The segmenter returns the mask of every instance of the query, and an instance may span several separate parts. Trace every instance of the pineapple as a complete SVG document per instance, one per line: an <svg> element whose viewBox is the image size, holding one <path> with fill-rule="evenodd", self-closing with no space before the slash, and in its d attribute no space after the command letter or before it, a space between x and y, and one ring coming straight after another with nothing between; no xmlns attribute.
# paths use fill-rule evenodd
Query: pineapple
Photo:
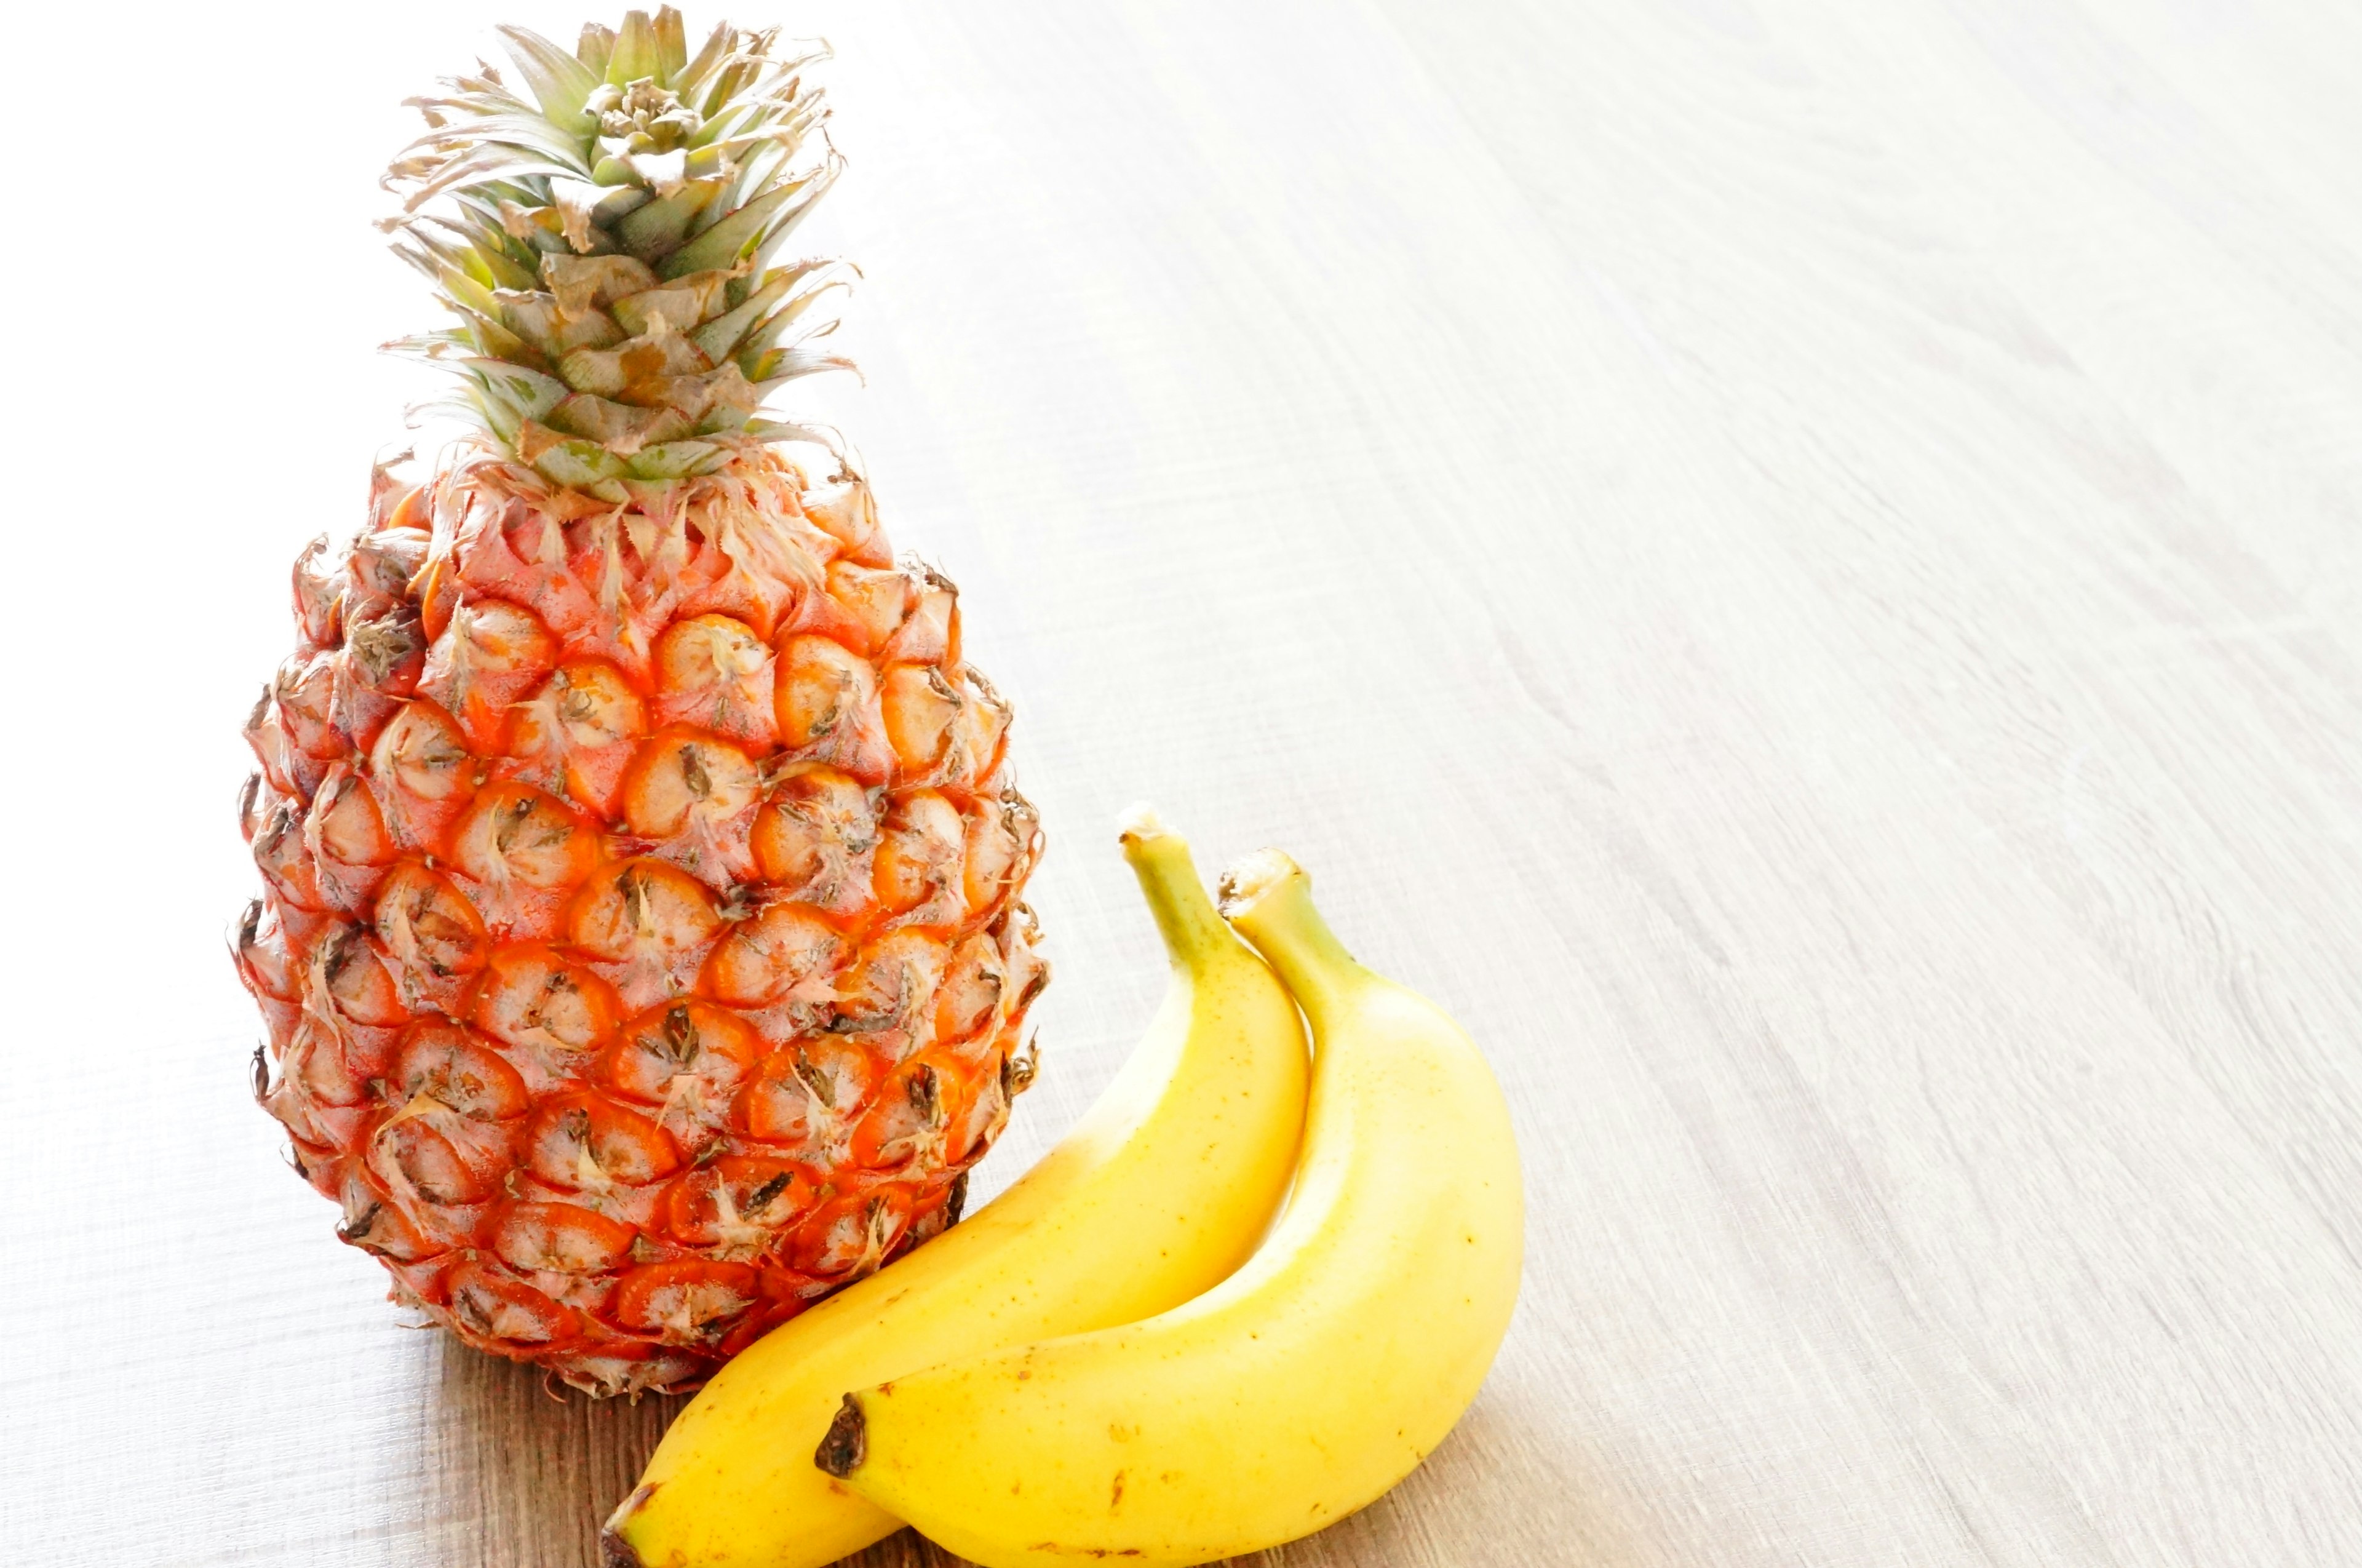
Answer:
<svg viewBox="0 0 2362 1568"><path fill-rule="evenodd" d="M387 175L403 208L387 226L458 325L398 345L457 373L469 433L420 484L377 472L364 529L340 556L315 540L293 568L295 643L246 729L259 763L240 813L265 889L237 933L237 964L268 1023L254 1066L257 1098L287 1129L296 1171L342 1209L338 1235L382 1262L394 1295L480 1350L534 1363L593 1395L685 1389L764 1331L956 1220L966 1180L1032 1074L1023 1019L1047 976L1021 891L1041 841L1004 763L1008 707L963 657L955 586L889 548L866 484L830 431L763 416L775 388L842 362L821 350L842 268L772 256L838 174L808 70L822 51L723 26L692 59L676 10L588 28L572 54L526 30L502 29L524 92L485 66L417 102L430 127Z"/></svg>

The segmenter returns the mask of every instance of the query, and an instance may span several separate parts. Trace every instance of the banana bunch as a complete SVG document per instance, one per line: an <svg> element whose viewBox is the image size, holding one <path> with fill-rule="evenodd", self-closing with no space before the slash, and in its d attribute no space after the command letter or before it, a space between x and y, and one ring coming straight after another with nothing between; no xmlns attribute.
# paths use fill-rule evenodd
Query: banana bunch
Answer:
<svg viewBox="0 0 2362 1568"><path fill-rule="evenodd" d="M1174 1568L1259 1551L1312 1532L1372 1502L1418 1465L1473 1400L1507 1329L1520 1277L1523 1198L1510 1125L1497 1086L1468 1037L1432 1004L1356 964L1318 915L1304 871L1275 850L1253 856L1224 879L1220 919L1191 870L1186 845L1142 811L1128 819L1122 839L1175 964L1169 997L1119 1082L1072 1136L1000 1198L936 1241L778 1330L725 1367L676 1422L605 1535L612 1562L650 1568L817 1568L905 1523L987 1568L1026 1568L1096 1558ZM1311 1028L1309 1107L1298 1007Z"/></svg>

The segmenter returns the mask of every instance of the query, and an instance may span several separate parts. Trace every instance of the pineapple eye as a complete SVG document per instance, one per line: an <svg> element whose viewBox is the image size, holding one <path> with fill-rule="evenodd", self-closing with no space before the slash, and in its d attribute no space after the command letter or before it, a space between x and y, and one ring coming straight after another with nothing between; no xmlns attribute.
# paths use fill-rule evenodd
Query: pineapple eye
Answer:
<svg viewBox="0 0 2362 1568"><path fill-rule="evenodd" d="M415 610L400 605L377 615L355 620L348 630L345 646L351 664L368 688L391 691L399 674L415 675L423 665L426 646Z"/></svg>
<svg viewBox="0 0 2362 1568"><path fill-rule="evenodd" d="M737 747L694 734L669 734L647 744L635 763L624 788L625 816L634 833L650 838L668 839L700 823L717 824L753 809L760 794L760 775L755 764Z"/></svg>
<svg viewBox="0 0 2362 1568"><path fill-rule="evenodd" d="M793 994L811 993L807 999L816 1005L824 1000L825 980L844 956L846 945L835 931L817 915L790 904L776 904L734 927L717 948L704 976L711 993L717 1000L735 1006L762 1006L789 999Z"/></svg>
<svg viewBox="0 0 2362 1568"><path fill-rule="evenodd" d="M525 1165L530 1174L553 1187L602 1194L620 1187L638 1187L664 1177L679 1168L681 1159L670 1137L655 1123L602 1098L586 1092L568 1095L547 1105L533 1118L524 1133Z"/></svg>
<svg viewBox="0 0 2362 1568"><path fill-rule="evenodd" d="M284 907L317 911L326 908L309 848L305 842L296 801L281 799L264 818L251 845L254 861Z"/></svg>
<svg viewBox="0 0 2362 1568"><path fill-rule="evenodd" d="M337 1232L339 1239L392 1262L414 1262L440 1249L419 1235L416 1230L371 1186L359 1169L348 1168L337 1194L343 1215Z"/></svg>
<svg viewBox="0 0 2362 1568"><path fill-rule="evenodd" d="M752 846L760 877L784 898L843 916L855 915L868 905L871 894L870 856L877 834L875 807L869 792L849 776L834 768L800 764L783 777L755 822Z"/></svg>
<svg viewBox="0 0 2362 1568"><path fill-rule="evenodd" d="M463 786L462 766L469 756L451 720L431 703L414 702L405 705L381 734L371 754L371 774L422 801L439 801L452 798Z"/></svg>
<svg viewBox="0 0 2362 1568"><path fill-rule="evenodd" d="M877 569L841 560L831 564L826 578L828 596L838 602L861 630L861 651L871 655L882 647L905 619L914 591L911 577L899 569Z"/></svg>
<svg viewBox="0 0 2362 1568"><path fill-rule="evenodd" d="M690 1178L675 1183L668 1195L666 1224L675 1240L719 1260L753 1261L770 1249L781 1231L800 1217L818 1198L811 1177L798 1166L767 1156L723 1155Z"/></svg>
<svg viewBox="0 0 2362 1568"><path fill-rule="evenodd" d="M394 853L378 807L359 776L339 766L315 797L308 832L317 839L325 856L347 866L378 866L392 861Z"/></svg>
<svg viewBox="0 0 2362 1568"><path fill-rule="evenodd" d="M771 1053L739 1101L738 1119L745 1133L758 1140L778 1145L824 1149L837 1142L871 1097L882 1069L877 1058L855 1044L822 1036Z"/></svg>
<svg viewBox="0 0 2362 1568"><path fill-rule="evenodd" d="M676 623L659 640L654 656L658 684L657 712L661 723L689 724L749 744L767 745L775 739L772 651L745 624L724 615L708 614Z"/></svg>
<svg viewBox="0 0 2362 1568"><path fill-rule="evenodd" d="M874 677L867 663L828 637L804 635L791 639L784 651L777 686L777 719L781 740L791 747L809 746L830 736L852 713L875 701Z"/></svg>
<svg viewBox="0 0 2362 1568"><path fill-rule="evenodd" d="M469 1261L454 1267L447 1282L449 1315L471 1333L496 1345L524 1353L563 1339L576 1331L574 1313L524 1283L501 1275L483 1261Z"/></svg>
<svg viewBox="0 0 2362 1568"><path fill-rule="evenodd" d="M517 1202L507 1205L492 1233L492 1251L504 1262L520 1270L588 1275L613 1271L628 1260L636 1232L633 1226L574 1204L559 1202Z"/></svg>
<svg viewBox="0 0 2362 1568"><path fill-rule="evenodd" d="M980 801L968 820L966 895L971 911L980 911L992 906L1020 870L1039 833L1031 810L1021 800L1014 807L1002 801Z"/></svg>
<svg viewBox="0 0 2362 1568"><path fill-rule="evenodd" d="M420 1024L412 1031L395 1060L393 1082L403 1100L415 1102L423 1097L464 1118L480 1121L504 1121L524 1113L532 1100L522 1077L510 1065L454 1024Z"/></svg>
<svg viewBox="0 0 2362 1568"><path fill-rule="evenodd" d="M934 899L928 911L911 914L933 923L955 922L966 912L964 892L965 831L958 811L940 792L921 791L904 800L889 820L876 855L875 889L880 906L898 914L914 911L922 901Z"/></svg>
<svg viewBox="0 0 2362 1568"><path fill-rule="evenodd" d="M380 885L375 902L374 928L404 1004L414 1008L431 1005L454 1008L465 981L483 966L488 939L480 917L446 878L412 861L395 867Z"/></svg>
<svg viewBox="0 0 2362 1568"><path fill-rule="evenodd" d="M630 1008L646 1008L690 991L697 968L724 923L711 893L698 879L663 861L644 858L629 861L613 874L596 877L574 900L568 928L571 948L591 961Z"/></svg>
<svg viewBox="0 0 2362 1568"><path fill-rule="evenodd" d="M554 675L546 690L565 728L568 745L588 750L636 737L646 732L641 701L611 667L594 664L565 667Z"/></svg>
<svg viewBox="0 0 2362 1568"><path fill-rule="evenodd" d="M883 1168L909 1165L915 1160L930 1165L942 1163L947 1121L941 1076L934 1067L923 1064L911 1070L902 1082L900 1094L883 1097L855 1135L851 1146L863 1163Z"/></svg>
<svg viewBox="0 0 2362 1568"><path fill-rule="evenodd" d="M305 657L300 655L285 663L273 682L272 696L287 734L306 753L316 756L337 756L344 745L335 729L333 692L337 661L333 655L324 652Z"/></svg>
<svg viewBox="0 0 2362 1568"><path fill-rule="evenodd" d="M950 954L942 940L920 929L902 929L870 944L836 988L835 1015L829 1025L833 1032L851 1034L890 1034L897 1060L908 1056L932 1039L933 1017L921 1005L933 996Z"/></svg>
<svg viewBox="0 0 2362 1568"><path fill-rule="evenodd" d="M503 784L480 793L453 834L455 862L471 879L498 888L515 883L530 889L560 889L571 887L590 874L599 856L594 835L569 807L549 795L524 785Z"/></svg>
<svg viewBox="0 0 2362 1568"><path fill-rule="evenodd" d="M492 955L470 1016L477 1027L506 1044L573 1053L593 1050L609 1037L614 1010L611 995L601 982L573 967L548 947L506 945Z"/></svg>
<svg viewBox="0 0 2362 1568"><path fill-rule="evenodd" d="M619 1286L613 1309L617 1318L628 1326L674 1344L707 1344L719 1338L734 1320L755 1303L755 1271L741 1263L697 1261L649 1264L631 1272Z"/></svg>
<svg viewBox="0 0 2362 1568"><path fill-rule="evenodd" d="M546 669L553 644L549 635L528 611L499 600L484 600L463 605L456 611L436 651L473 677L513 674L521 670Z"/></svg>
<svg viewBox="0 0 2362 1568"><path fill-rule="evenodd" d="M661 862L634 860L595 888L592 895L578 908L573 924L574 944L596 957L624 960L642 951L675 952L697 947L711 937L720 923L708 893L695 879Z"/></svg>
<svg viewBox="0 0 2362 1568"><path fill-rule="evenodd" d="M408 1015L392 978L358 926L347 926L322 944L320 975L338 1011L356 1023L380 1027L402 1023Z"/></svg>
<svg viewBox="0 0 2362 1568"><path fill-rule="evenodd" d="M859 1278L878 1268L908 1227L911 1217L909 1196L891 1187L884 1191L842 1198L825 1207L798 1229L791 1258L797 1266L830 1277Z"/></svg>
<svg viewBox="0 0 2362 1568"><path fill-rule="evenodd" d="M996 945L981 933L967 937L956 949L939 989L935 1030L939 1040L958 1041L977 1037L998 1024L999 1003L1007 987L1007 975Z"/></svg>
<svg viewBox="0 0 2362 1568"><path fill-rule="evenodd" d="M695 1140L721 1124L737 1088L751 1073L764 1048L757 1035L737 1016L700 999L666 1004L631 1021L605 1060L601 1080L618 1096L641 1104L664 1108L657 1120L669 1130Z"/></svg>

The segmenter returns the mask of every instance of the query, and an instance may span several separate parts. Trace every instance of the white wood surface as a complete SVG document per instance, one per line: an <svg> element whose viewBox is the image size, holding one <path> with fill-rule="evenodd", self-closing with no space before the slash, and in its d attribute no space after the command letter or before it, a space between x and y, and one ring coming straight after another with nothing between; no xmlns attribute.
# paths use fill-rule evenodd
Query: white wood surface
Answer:
<svg viewBox="0 0 2362 1568"><path fill-rule="evenodd" d="M1516 1106L1533 1207L1521 1313L1483 1399L1425 1470L1369 1512L1270 1560L1287 1568L2347 1565L2362 1560L2362 12L2303 0L1328 0L944 4L743 12L833 37L844 182L811 237L867 269L847 336L869 379L827 398L866 450L895 533L961 580L975 657L1019 701L1022 772L1054 841L1035 897L1056 954L1043 1078L986 1172L993 1187L1050 1143L1109 1076L1161 985L1149 928L1109 843L1112 813L1150 796L1216 861L1268 841L1295 849L1362 955L1445 1001L1488 1047ZM284 645L283 567L303 538L354 520L365 463L420 387L366 351L425 318L423 298L364 226L405 94L464 59L495 9L429 3L376 15L319 7L72 11L34 24L20 59L97 44L105 59L14 83L9 683L8 1126L0 1146L0 1539L25 1562L573 1568L673 1407L551 1401L530 1375L407 1329L246 1097L252 1020L216 936L250 885L231 823L242 709ZM290 138L278 194L252 169L264 138ZM146 241L104 215L141 185Z"/></svg>

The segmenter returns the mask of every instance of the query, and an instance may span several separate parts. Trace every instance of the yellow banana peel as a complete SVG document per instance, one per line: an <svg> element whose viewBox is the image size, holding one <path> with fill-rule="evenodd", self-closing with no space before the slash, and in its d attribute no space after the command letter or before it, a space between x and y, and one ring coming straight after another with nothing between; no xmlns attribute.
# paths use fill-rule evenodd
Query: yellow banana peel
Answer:
<svg viewBox="0 0 2362 1568"><path fill-rule="evenodd" d="M1512 1129L1498 1087L1469 1037L1430 1003L1353 962L1313 909L1305 874L1284 856L1265 851L1225 881L1225 912L1285 979L1312 1024L1314 1075L1300 1169L1286 1211L1252 1261L1209 1293L1149 1320L965 1357L870 1386L847 1398L816 1460L864 1498L985 1568L1044 1568L1090 1560L1166 1568L1255 1552L1316 1530L1374 1501L1424 1460L1473 1400L1509 1322L1521 1275L1523 1203Z"/></svg>

